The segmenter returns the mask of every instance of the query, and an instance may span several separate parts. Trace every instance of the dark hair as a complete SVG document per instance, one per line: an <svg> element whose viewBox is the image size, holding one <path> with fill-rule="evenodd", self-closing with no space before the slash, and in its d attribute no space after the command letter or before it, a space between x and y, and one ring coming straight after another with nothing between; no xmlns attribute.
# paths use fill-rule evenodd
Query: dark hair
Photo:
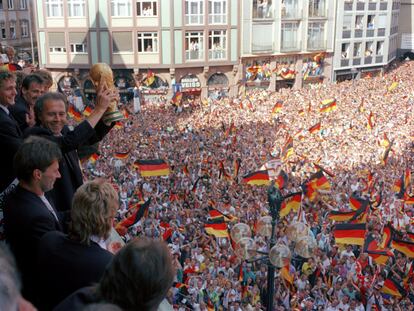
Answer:
<svg viewBox="0 0 414 311"><path fill-rule="evenodd" d="M12 80L16 80L16 79L15 75L11 72L7 71L0 71L0 86L1 88L3 86L3 82L7 80L14 79Z"/></svg>
<svg viewBox="0 0 414 311"><path fill-rule="evenodd" d="M44 69L40 69L32 73L38 76L42 79L43 83L46 84L52 85L53 83L53 78L51 74L48 70Z"/></svg>
<svg viewBox="0 0 414 311"><path fill-rule="evenodd" d="M31 136L26 139L15 154L13 164L16 176L19 180L30 182L34 170L38 169L44 172L55 160L60 161L62 157L62 154L57 144L47 139L35 136Z"/></svg>
<svg viewBox="0 0 414 311"><path fill-rule="evenodd" d="M22 88L26 89L26 90L30 88L30 86L32 83L43 84L43 80L40 76L33 74L31 74L27 76L23 79L22 86Z"/></svg>
<svg viewBox="0 0 414 311"><path fill-rule="evenodd" d="M62 94L57 92L49 92L42 95L42 96L38 98L35 104L34 109L36 120L38 123L39 121L39 117L41 114L43 110L44 106L46 102L52 100L56 101L59 100L64 102L65 106L65 110L67 111L68 106L66 97Z"/></svg>
<svg viewBox="0 0 414 311"><path fill-rule="evenodd" d="M117 306L113 304L103 303L95 303L90 305L89 305L84 308L83 311L122 311L122 309Z"/></svg>
<svg viewBox="0 0 414 311"><path fill-rule="evenodd" d="M154 240L146 238L140 238L132 241L120 250L113 259L111 263L107 268L98 287L98 294L104 301L113 303L119 306L125 311L131 311L135 310L148 311L156 310L161 302L166 296L168 291L171 287L175 273L169 249L164 241Z"/></svg>

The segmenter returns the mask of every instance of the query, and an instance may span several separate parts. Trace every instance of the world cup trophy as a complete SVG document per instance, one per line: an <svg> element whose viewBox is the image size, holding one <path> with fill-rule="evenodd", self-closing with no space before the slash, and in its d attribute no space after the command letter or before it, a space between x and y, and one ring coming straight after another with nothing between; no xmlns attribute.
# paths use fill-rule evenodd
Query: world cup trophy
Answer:
<svg viewBox="0 0 414 311"><path fill-rule="evenodd" d="M107 88L111 90L115 90L116 88L114 84L113 77L113 73L111 68L105 63L95 63L91 68L89 74L97 91L101 83L106 83ZM110 103L110 104L107 110L103 116L103 122L107 124L125 119L124 118L123 114L118 110L117 106L118 102L115 100Z"/></svg>

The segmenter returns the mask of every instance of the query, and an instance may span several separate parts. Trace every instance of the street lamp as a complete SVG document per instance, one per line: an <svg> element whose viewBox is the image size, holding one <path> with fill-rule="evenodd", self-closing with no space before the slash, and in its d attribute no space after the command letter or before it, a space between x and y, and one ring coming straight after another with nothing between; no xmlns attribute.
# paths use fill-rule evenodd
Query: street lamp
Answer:
<svg viewBox="0 0 414 311"><path fill-rule="evenodd" d="M275 229L280 217L280 211L282 203L285 197L281 193L279 189L272 182L267 192L270 216L265 216L260 219L257 225L257 234L264 236L269 238L269 253L258 251L255 242L251 237L251 231L249 226L243 223L238 223L231 229L230 233L231 237L235 244L235 255L244 260L252 259L255 261L267 259L268 272L267 279L267 301L266 310L273 311L274 281L275 267L280 268L284 267L292 259L292 253L303 258L310 258L317 245L312 233L307 225L302 222L294 222L286 228L286 234L289 241L292 242L292 251L287 245L280 243L276 243L275 234ZM254 260L256 254L265 256Z"/></svg>

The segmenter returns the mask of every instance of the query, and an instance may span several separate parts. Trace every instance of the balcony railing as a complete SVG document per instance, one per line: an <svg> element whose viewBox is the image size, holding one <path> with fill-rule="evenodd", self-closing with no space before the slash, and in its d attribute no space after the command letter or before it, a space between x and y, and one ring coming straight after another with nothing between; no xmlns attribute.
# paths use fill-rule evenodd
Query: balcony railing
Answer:
<svg viewBox="0 0 414 311"><path fill-rule="evenodd" d="M209 60L225 60L226 58L226 50L209 49Z"/></svg>
<svg viewBox="0 0 414 311"><path fill-rule="evenodd" d="M227 15L223 14L209 14L208 19L209 17L209 24L226 24L226 21Z"/></svg>
<svg viewBox="0 0 414 311"><path fill-rule="evenodd" d="M341 59L341 67L345 67L349 66L349 59Z"/></svg>
<svg viewBox="0 0 414 311"><path fill-rule="evenodd" d="M366 58L365 56L364 63L365 64L372 64L372 60L373 60L372 56L367 56Z"/></svg>
<svg viewBox="0 0 414 311"><path fill-rule="evenodd" d="M380 2L380 10L382 11L387 10L387 4L389 3L385 2Z"/></svg>
<svg viewBox="0 0 414 311"><path fill-rule="evenodd" d="M383 61L383 56L382 55L380 56L376 56L375 62L378 63L382 63Z"/></svg>
<svg viewBox="0 0 414 311"><path fill-rule="evenodd" d="M270 44L252 44L252 52L257 54L258 53L265 53L272 52L273 50L273 46Z"/></svg>
<svg viewBox="0 0 414 311"><path fill-rule="evenodd" d="M205 15L186 15L185 17L185 21L186 25L199 25L203 24L204 16Z"/></svg>
<svg viewBox="0 0 414 311"><path fill-rule="evenodd" d="M356 9L357 11L361 11L365 10L365 2L360 2L359 0L356 4Z"/></svg>
<svg viewBox="0 0 414 311"><path fill-rule="evenodd" d="M325 50L327 45L325 40L313 40L309 39L307 42L307 50Z"/></svg>
<svg viewBox="0 0 414 311"><path fill-rule="evenodd" d="M372 2L368 4L368 10L372 10L370 11L375 10L376 10L377 5L378 4L374 2L373 4Z"/></svg>
<svg viewBox="0 0 414 311"><path fill-rule="evenodd" d="M342 37L344 39L352 38L351 37L351 30L343 30Z"/></svg>
<svg viewBox="0 0 414 311"><path fill-rule="evenodd" d="M281 51L284 52L295 51L299 51L301 48L301 42L295 41L282 41L281 44Z"/></svg>
<svg viewBox="0 0 414 311"><path fill-rule="evenodd" d="M356 65L360 65L361 63L361 58L359 57L355 58L354 57L353 62L354 67Z"/></svg>
<svg viewBox="0 0 414 311"><path fill-rule="evenodd" d="M344 11L352 11L353 9L353 2L344 2Z"/></svg>
<svg viewBox="0 0 414 311"><path fill-rule="evenodd" d="M375 30L373 29L367 29L366 33L366 37L374 37L374 34Z"/></svg>
<svg viewBox="0 0 414 311"><path fill-rule="evenodd" d="M290 9L286 10L282 10L281 15L282 19L301 19L302 17L302 10L296 9Z"/></svg>
<svg viewBox="0 0 414 311"><path fill-rule="evenodd" d="M384 28L379 28L377 31L377 36L385 36L385 33L386 29Z"/></svg>
<svg viewBox="0 0 414 311"><path fill-rule="evenodd" d="M309 6L309 17L312 18L316 18L327 17L327 12L326 8L324 4L322 4L318 7Z"/></svg>
<svg viewBox="0 0 414 311"><path fill-rule="evenodd" d="M354 37L357 38L361 38L363 35L363 30L361 29L355 29L354 33Z"/></svg>
<svg viewBox="0 0 414 311"><path fill-rule="evenodd" d="M186 60L203 60L204 55L203 50L186 50Z"/></svg>

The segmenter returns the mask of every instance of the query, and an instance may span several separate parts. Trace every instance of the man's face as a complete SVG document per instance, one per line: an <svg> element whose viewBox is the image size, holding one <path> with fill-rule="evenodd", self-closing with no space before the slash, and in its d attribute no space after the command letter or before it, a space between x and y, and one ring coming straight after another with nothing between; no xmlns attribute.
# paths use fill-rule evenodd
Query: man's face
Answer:
<svg viewBox="0 0 414 311"><path fill-rule="evenodd" d="M32 82L29 86L29 88L28 89L22 88L22 93L23 97L30 106L34 106L34 105L36 101L43 93L43 85L35 82Z"/></svg>
<svg viewBox="0 0 414 311"><path fill-rule="evenodd" d="M13 105L14 105L15 99L16 93L17 95L16 88L16 83L14 79L7 79L2 82L0 88L0 104L5 106L7 107Z"/></svg>
<svg viewBox="0 0 414 311"><path fill-rule="evenodd" d="M52 131L53 135L60 135L61 132L65 124L67 124L67 118L65 105L63 101L59 100L49 100L44 103L42 112L39 116L40 121L43 127L47 128Z"/></svg>
<svg viewBox="0 0 414 311"><path fill-rule="evenodd" d="M55 182L57 178L60 178L61 176L59 172L59 164L57 160L56 160L43 172L41 172L39 183L40 183L40 187L44 193L45 192L52 190Z"/></svg>

